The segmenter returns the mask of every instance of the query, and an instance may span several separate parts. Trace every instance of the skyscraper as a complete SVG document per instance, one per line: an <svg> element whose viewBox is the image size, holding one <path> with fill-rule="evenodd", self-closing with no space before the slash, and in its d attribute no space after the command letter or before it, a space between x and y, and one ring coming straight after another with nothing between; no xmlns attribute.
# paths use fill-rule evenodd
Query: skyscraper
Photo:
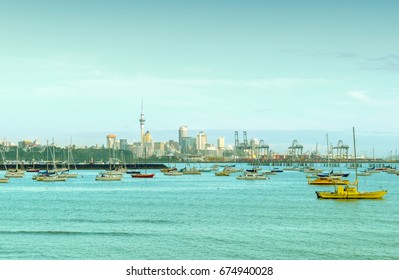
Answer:
<svg viewBox="0 0 399 280"><path fill-rule="evenodd" d="M207 140L207 136L205 132L201 131L197 134L196 142L197 150L205 150L206 148Z"/></svg>
<svg viewBox="0 0 399 280"><path fill-rule="evenodd" d="M188 137L189 133L188 132L188 127L186 126L180 126L179 131L179 141L180 151L182 151L183 143L183 138L184 138Z"/></svg>
<svg viewBox="0 0 399 280"><path fill-rule="evenodd" d="M110 134L106 136L107 140L106 145L108 149L112 149L115 148L116 140L116 135L114 134Z"/></svg>
<svg viewBox="0 0 399 280"><path fill-rule="evenodd" d="M222 135L222 137L219 137L217 140L217 149L220 150L224 150L225 148L225 139Z"/></svg>
<svg viewBox="0 0 399 280"><path fill-rule="evenodd" d="M144 134L143 139L143 143L149 143L153 140L152 139L151 135L149 131L148 131Z"/></svg>

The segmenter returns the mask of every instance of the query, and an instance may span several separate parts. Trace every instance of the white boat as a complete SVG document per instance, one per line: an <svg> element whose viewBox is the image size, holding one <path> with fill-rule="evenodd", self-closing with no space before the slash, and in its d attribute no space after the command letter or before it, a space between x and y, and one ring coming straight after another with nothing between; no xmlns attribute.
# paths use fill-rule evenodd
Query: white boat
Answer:
<svg viewBox="0 0 399 280"><path fill-rule="evenodd" d="M57 168L55 158L55 147L54 140L53 138L52 149L52 154L53 168L51 171L48 166L46 167L48 168L44 171L40 172L35 176L32 177L32 179L41 182L50 182L65 181L67 180L67 176L61 173L60 174ZM47 166L48 165L48 157L49 157L48 153L51 152L49 148L48 141L47 143Z"/></svg>
<svg viewBox="0 0 399 280"><path fill-rule="evenodd" d="M224 167L223 171L228 171L226 172L233 173L242 172L243 170L244 169L239 169L234 166L236 165L230 165L232 166L228 166Z"/></svg>
<svg viewBox="0 0 399 280"><path fill-rule="evenodd" d="M218 171L220 166L216 164L215 164L211 166L211 171Z"/></svg>
<svg viewBox="0 0 399 280"><path fill-rule="evenodd" d="M269 178L269 177L263 174L256 173L254 172L245 172L245 173L241 175L236 177L237 180L268 180Z"/></svg>
<svg viewBox="0 0 399 280"><path fill-rule="evenodd" d="M48 182L65 181L67 180L67 177L61 175L55 174L54 175L42 176L38 176L36 177L36 181Z"/></svg>
<svg viewBox="0 0 399 280"><path fill-rule="evenodd" d="M110 170L101 172L96 176L95 180L98 181L121 181L122 177L123 179L123 174L126 173L126 170L122 168L117 168L115 164L115 157L113 158L111 158L111 154L110 154L109 161L109 169ZM113 153L115 153L115 150L113 146ZM112 169L112 163L114 163L114 167ZM110 149L109 152L109 153L111 153Z"/></svg>
<svg viewBox="0 0 399 280"><path fill-rule="evenodd" d="M180 172L184 175L200 175L202 174L200 170L195 167L191 167L190 164L186 164L186 166L178 171Z"/></svg>
<svg viewBox="0 0 399 280"><path fill-rule="evenodd" d="M356 175L361 176L371 176L372 174L372 172L369 172L365 170L365 171L360 172Z"/></svg>
<svg viewBox="0 0 399 280"><path fill-rule="evenodd" d="M4 177L9 178L23 178L25 174L25 171L23 170L14 169L10 170L10 169L5 173Z"/></svg>
<svg viewBox="0 0 399 280"><path fill-rule="evenodd" d="M3 177L1 178L0 179L0 183L7 183L9 182L9 178ZM5 163L3 151L0 151L4 166L4 167L7 172L7 167Z"/></svg>
<svg viewBox="0 0 399 280"><path fill-rule="evenodd" d="M76 165L75 165L71 149L71 143L68 147L67 162L67 167L57 171L61 172L61 174L60 175L65 177L68 178L77 178L78 176ZM75 172L72 173L70 169L71 161L74 166Z"/></svg>
<svg viewBox="0 0 399 280"><path fill-rule="evenodd" d="M98 181L121 181L121 180L123 176L122 174L113 173L112 171L107 171L105 172L101 172L96 176L95 180Z"/></svg>
<svg viewBox="0 0 399 280"><path fill-rule="evenodd" d="M25 174L25 171L23 170L19 170L18 167L18 148L17 146L16 153L16 165L15 169L8 169L6 172L4 177L9 178L23 178Z"/></svg>
<svg viewBox="0 0 399 280"><path fill-rule="evenodd" d="M202 172L211 172L211 168L200 168L199 171Z"/></svg>
<svg viewBox="0 0 399 280"><path fill-rule="evenodd" d="M9 178L2 177L4 178L0 178L0 183L8 183L9 182Z"/></svg>
<svg viewBox="0 0 399 280"><path fill-rule="evenodd" d="M179 176L183 175L183 173L176 170L173 170L169 171L162 173L167 176Z"/></svg>
<svg viewBox="0 0 399 280"><path fill-rule="evenodd" d="M266 170L262 172L262 174L267 175L275 175L278 173L272 170Z"/></svg>
<svg viewBox="0 0 399 280"><path fill-rule="evenodd" d="M77 178L78 176L78 174L76 173L63 172L59 175L66 177L67 178Z"/></svg>
<svg viewBox="0 0 399 280"><path fill-rule="evenodd" d="M303 172L308 173L319 173L323 172L323 170L314 168L315 167L307 167L309 168L305 168L303 171Z"/></svg>
<svg viewBox="0 0 399 280"><path fill-rule="evenodd" d="M184 175L200 175L202 174L201 171L197 170L199 169L193 168L183 168L185 169L181 169L180 172Z"/></svg>

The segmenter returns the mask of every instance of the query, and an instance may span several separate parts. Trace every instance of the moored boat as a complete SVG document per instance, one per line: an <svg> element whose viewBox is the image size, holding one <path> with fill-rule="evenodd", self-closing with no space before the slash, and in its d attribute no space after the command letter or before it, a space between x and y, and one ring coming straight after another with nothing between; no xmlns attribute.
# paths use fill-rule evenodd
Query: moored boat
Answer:
<svg viewBox="0 0 399 280"><path fill-rule="evenodd" d="M311 181L309 176L308 179L308 185L348 185L350 182L347 180L343 180L339 178L333 177L318 177L315 179Z"/></svg>
<svg viewBox="0 0 399 280"><path fill-rule="evenodd" d="M183 173L176 170L172 170L170 171L162 173L167 176L179 176L183 175Z"/></svg>
<svg viewBox="0 0 399 280"><path fill-rule="evenodd" d="M120 174L113 173L108 171L109 172L101 172L96 176L95 180L98 181L121 181L121 180L123 176Z"/></svg>
<svg viewBox="0 0 399 280"><path fill-rule="evenodd" d="M26 169L26 172L34 172L35 173L40 172L40 169L32 168L28 168L30 169Z"/></svg>
<svg viewBox="0 0 399 280"><path fill-rule="evenodd" d="M184 168L179 171L180 172L184 174L182 175L200 175L202 174L201 171L197 170L199 169L193 168Z"/></svg>
<svg viewBox="0 0 399 280"><path fill-rule="evenodd" d="M273 170L266 170L262 172L262 174L267 175L275 175L279 172L277 172Z"/></svg>
<svg viewBox="0 0 399 280"><path fill-rule="evenodd" d="M308 173L321 173L322 171L321 169L317 169L313 167L308 167L304 169L303 172Z"/></svg>
<svg viewBox="0 0 399 280"><path fill-rule="evenodd" d="M211 168L200 168L199 171L202 172L211 172Z"/></svg>
<svg viewBox="0 0 399 280"><path fill-rule="evenodd" d="M4 178L0 178L0 183L8 183L9 182L9 178L2 177Z"/></svg>
<svg viewBox="0 0 399 280"><path fill-rule="evenodd" d="M336 185L334 192L324 192L316 191L317 198L324 199L380 199L384 197L388 192L387 190L382 190L363 192L358 192L358 177L356 157L356 148L355 133L355 129L353 126L353 131L354 153L355 163L356 177L355 181L346 185Z"/></svg>
<svg viewBox="0 0 399 280"><path fill-rule="evenodd" d="M352 184L344 186L337 186L334 192L326 192L316 191L317 197L317 198L324 199L380 199L385 195L386 195L388 191L386 190L382 190L367 192L359 192L357 188L357 180Z"/></svg>
<svg viewBox="0 0 399 280"><path fill-rule="evenodd" d="M161 169L159 170L163 173L173 171L177 171L177 168L175 167L171 168L167 168Z"/></svg>
<svg viewBox="0 0 399 280"><path fill-rule="evenodd" d="M215 176L229 176L230 174L230 172L226 170L223 170L219 172L215 172Z"/></svg>
<svg viewBox="0 0 399 280"><path fill-rule="evenodd" d="M25 174L25 171L23 170L15 169L13 170L7 170L4 176L4 177L9 178L23 178Z"/></svg>
<svg viewBox="0 0 399 280"><path fill-rule="evenodd" d="M152 173L141 173L139 174L131 174L131 177L134 178L152 178L156 175Z"/></svg>
<svg viewBox="0 0 399 280"><path fill-rule="evenodd" d="M76 173L62 172L60 175L67 178L77 178L78 176L78 174Z"/></svg>
<svg viewBox="0 0 399 280"><path fill-rule="evenodd" d="M49 182L66 181L67 179L67 177L57 174L53 175L41 176L36 177L36 181Z"/></svg>
<svg viewBox="0 0 399 280"><path fill-rule="evenodd" d="M15 169L6 169L6 173L5 173L4 177L9 178L23 178L25 174L25 170L19 169L18 166L19 159L18 158L18 151L19 149L17 147L16 152L16 160ZM3 158L3 163L4 161L4 156Z"/></svg>
<svg viewBox="0 0 399 280"><path fill-rule="evenodd" d="M268 180L269 178L269 177L263 174L255 173L257 172L245 172L245 173L236 177L237 180Z"/></svg>
<svg viewBox="0 0 399 280"><path fill-rule="evenodd" d="M216 164L215 164L211 166L211 171L218 171L220 166Z"/></svg>
<svg viewBox="0 0 399 280"><path fill-rule="evenodd" d="M369 172L365 170L365 171L360 172L356 175L361 176L371 176L372 174L372 172Z"/></svg>

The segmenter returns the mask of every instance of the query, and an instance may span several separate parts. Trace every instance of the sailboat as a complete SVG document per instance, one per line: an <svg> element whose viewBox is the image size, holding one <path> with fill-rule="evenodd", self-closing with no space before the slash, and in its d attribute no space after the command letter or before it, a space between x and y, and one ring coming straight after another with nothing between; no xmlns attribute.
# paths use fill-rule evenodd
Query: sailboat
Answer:
<svg viewBox="0 0 399 280"><path fill-rule="evenodd" d="M131 174L132 178L152 178L156 175L153 173L147 173L147 169L146 168L147 168L146 157L146 148L144 148L145 163L145 173L143 173Z"/></svg>
<svg viewBox="0 0 399 280"><path fill-rule="evenodd" d="M358 192L358 178L357 169L356 148L355 133L355 129L353 126L354 155L355 159L356 174L356 178L354 182L344 186L339 185L339 186L336 185L334 192L324 192L316 191L317 198L324 199L380 199L387 194L388 190L380 190L368 192Z"/></svg>
<svg viewBox="0 0 399 280"><path fill-rule="evenodd" d="M0 179L0 183L7 183L9 182L9 178L3 177L1 178ZM3 151L1 151L2 160L3 160L4 167L7 173L7 168L4 158Z"/></svg>
<svg viewBox="0 0 399 280"><path fill-rule="evenodd" d="M121 180L123 177L123 172L118 170L112 170L111 155L110 148L109 151L109 171L105 171L101 172L96 176L95 180L98 181L121 181Z"/></svg>
<svg viewBox="0 0 399 280"><path fill-rule="evenodd" d="M67 177L62 174L57 173L57 170L55 158L55 151L54 138L52 143L53 149L52 153L53 165L53 170L49 170L48 166L47 169L45 172L39 172L39 174L35 177L33 178L37 181L47 182L51 182L66 181L67 179ZM47 162L48 164L48 159Z"/></svg>
<svg viewBox="0 0 399 280"><path fill-rule="evenodd" d="M18 146L16 149L16 168L14 169L8 169L5 174L5 177L8 178L23 178L25 174L25 171L23 170L18 169Z"/></svg>
<svg viewBox="0 0 399 280"><path fill-rule="evenodd" d="M9 178L3 177L4 178L0 178L0 183L8 183L9 182Z"/></svg>
<svg viewBox="0 0 399 280"><path fill-rule="evenodd" d="M245 171L243 174L236 177L237 180L269 180L270 178L264 174L260 174L255 171L253 172L249 171Z"/></svg>
<svg viewBox="0 0 399 280"><path fill-rule="evenodd" d="M67 152L67 170L62 172L62 175L68 178L77 178L78 176L76 165L75 166L74 161L71 149L72 141L68 147ZM71 159L74 166L75 172L73 173L70 172L70 165Z"/></svg>
<svg viewBox="0 0 399 280"><path fill-rule="evenodd" d="M331 172L317 173L316 179L312 180L311 182L310 177L311 176L307 176L308 180L308 185L326 186L335 185L348 185L350 182L347 180L342 180L343 174L335 174L333 168L333 165L331 165ZM327 146L327 168L329 168L330 166L330 154L329 145L328 134L326 134Z"/></svg>

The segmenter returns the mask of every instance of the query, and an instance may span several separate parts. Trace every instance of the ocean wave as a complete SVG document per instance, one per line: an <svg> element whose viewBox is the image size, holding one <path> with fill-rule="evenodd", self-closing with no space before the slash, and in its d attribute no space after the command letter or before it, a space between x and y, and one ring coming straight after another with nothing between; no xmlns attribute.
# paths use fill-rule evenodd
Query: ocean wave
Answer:
<svg viewBox="0 0 399 280"><path fill-rule="evenodd" d="M88 231L65 231L47 230L49 231L43 230L20 230L18 231L0 231L0 235L4 234L23 235L62 235L66 236L70 235L73 236L82 235L82 236L86 235L111 236L153 236L154 234L147 233L125 232L117 232L119 231L114 232Z"/></svg>

